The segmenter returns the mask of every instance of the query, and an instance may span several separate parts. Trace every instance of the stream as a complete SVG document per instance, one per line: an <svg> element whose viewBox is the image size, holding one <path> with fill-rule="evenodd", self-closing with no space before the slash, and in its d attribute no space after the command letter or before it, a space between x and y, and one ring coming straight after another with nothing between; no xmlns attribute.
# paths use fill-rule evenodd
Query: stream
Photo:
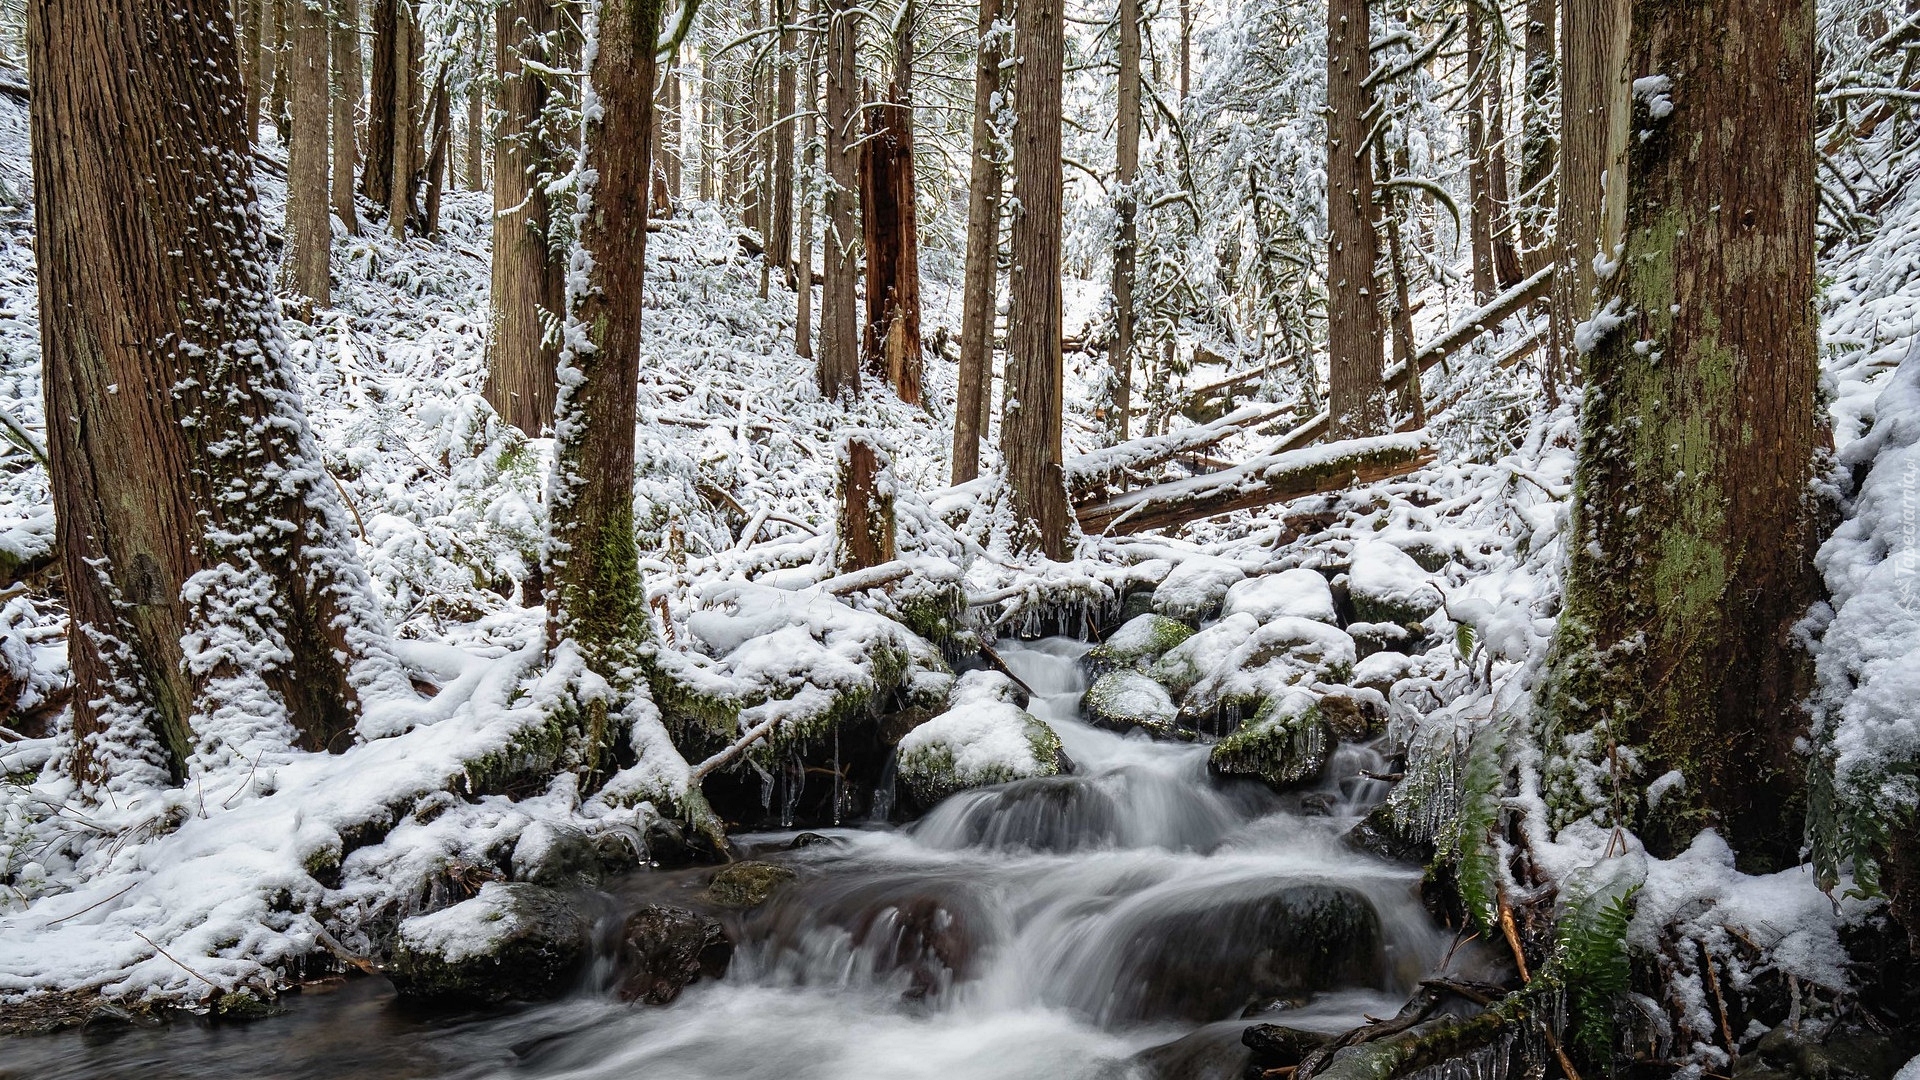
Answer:
<svg viewBox="0 0 1920 1080"><path fill-rule="evenodd" d="M1419 871L1352 852L1338 838L1388 787L1359 774L1383 764L1371 750L1344 746L1318 791L1283 798L1252 782L1224 784L1207 775L1205 747L1105 732L1080 721L1082 644L1065 638L1002 645L1005 664L1034 691L1029 708L1058 732L1075 773L957 794L911 825L823 830L827 841L789 850L792 833L739 836L743 852L795 867L800 879L730 924L739 944L725 979L696 983L669 1007L627 1006L592 988L556 1003L507 1010L433 1011L398 1002L383 978L338 979L287 997L288 1016L242 1025L190 1020L155 1028L112 1027L0 1042L0 1078L310 1077L337 1080L460 1077L782 1080L1238 1077L1244 1015L1331 1033L1395 1011L1453 943L1418 903ZM608 886L620 912L648 903L684 903L705 885L703 871L634 873ZM603 987L612 975L603 960L585 981Z"/></svg>

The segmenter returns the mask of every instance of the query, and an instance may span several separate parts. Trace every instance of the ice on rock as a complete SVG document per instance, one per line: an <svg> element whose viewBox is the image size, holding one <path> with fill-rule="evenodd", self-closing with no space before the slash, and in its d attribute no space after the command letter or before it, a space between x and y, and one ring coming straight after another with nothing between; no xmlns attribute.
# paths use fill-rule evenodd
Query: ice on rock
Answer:
<svg viewBox="0 0 1920 1080"><path fill-rule="evenodd" d="M1332 623L1336 618L1333 596L1325 577L1313 569L1295 568L1274 574L1246 579L1235 583L1227 591L1223 610L1225 614L1247 613L1263 623L1281 616L1297 617Z"/></svg>

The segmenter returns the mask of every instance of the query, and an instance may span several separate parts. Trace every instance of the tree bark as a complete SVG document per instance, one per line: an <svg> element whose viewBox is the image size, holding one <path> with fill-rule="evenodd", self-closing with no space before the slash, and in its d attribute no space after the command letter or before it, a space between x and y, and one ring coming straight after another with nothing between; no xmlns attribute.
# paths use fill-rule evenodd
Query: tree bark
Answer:
<svg viewBox="0 0 1920 1080"><path fill-rule="evenodd" d="M810 359L814 356L813 335L813 202L811 190L818 165L818 115L820 68L820 49L817 40L809 40L807 65L800 103L806 114L802 136L804 181L796 190L796 302L795 348L798 356ZM812 6L816 18L821 7L817 0Z"/></svg>
<svg viewBox="0 0 1920 1080"><path fill-rule="evenodd" d="M284 283L318 309L330 306L329 260L331 240L328 159L328 128L330 105L328 79L331 38L328 15L322 0L289 0L290 47L286 57L291 95L291 140L288 146L288 171L286 217L287 248L283 265Z"/></svg>
<svg viewBox="0 0 1920 1080"><path fill-rule="evenodd" d="M913 138L911 5L896 24L894 75L884 100L872 103L866 111L866 132L861 149L862 210L867 266L867 315L863 348L868 370L886 379L903 402L917 406L922 400L923 365Z"/></svg>
<svg viewBox="0 0 1920 1080"><path fill-rule="evenodd" d="M1063 187L1061 139L1064 30L1062 0L1024 0L1016 14L1015 48L1021 60L1016 73L1012 171L1019 205L1011 226L1007 382L1001 441L1016 532L1011 539L1018 550L1042 552L1049 559L1062 560L1067 556L1068 509L1063 470L1062 421L1063 393L1061 245Z"/></svg>
<svg viewBox="0 0 1920 1080"><path fill-rule="evenodd" d="M603 108L585 119L583 167L595 180L579 194L581 216L574 244L575 265L585 264L585 272L569 286L566 344L559 364L566 373L556 407L555 461L551 487L548 618L550 642L576 642L589 666L623 691L638 675L639 651L652 632L639 570L633 516L634 451L645 251L650 203L657 40L661 0L601 4L596 25L589 20L590 85ZM607 743L607 731L596 723L588 732L588 768L595 767Z"/></svg>
<svg viewBox="0 0 1920 1080"><path fill-rule="evenodd" d="M439 214L445 180L449 167L451 133L450 95L447 84L449 73L447 64L443 61L435 82L435 87L429 98L428 111L431 118L429 150L425 167L426 196L423 214L424 232L430 236L439 234Z"/></svg>
<svg viewBox="0 0 1920 1080"><path fill-rule="evenodd" d="M1809 490L1819 438L1814 300L1815 157L1813 143L1814 10L1812 0L1731 0L1710 6L1633 0L1625 70L1641 78L1628 119L1625 225L1617 272L1600 278L1609 323L1589 322L1578 335L1588 366L1565 595L1547 702L1563 731L1595 727L1640 755L1640 779L1679 769L1686 787L1642 817L1630 796L1612 810L1663 857L1685 846L1699 827L1714 823L1750 867L1794 863L1802 831L1791 807L1805 769L1794 753L1807 667L1793 630L1818 590L1810 559L1817 541ZM1580 221L1601 217L1590 205Z"/></svg>
<svg viewBox="0 0 1920 1080"><path fill-rule="evenodd" d="M270 74L263 72L263 38L262 29L264 0L241 0L238 32L245 108L245 134L250 143L257 140L261 105L263 75L270 80Z"/></svg>
<svg viewBox="0 0 1920 1080"><path fill-rule="evenodd" d="M1379 434L1386 430L1386 395L1381 387L1382 337L1374 280L1379 240L1374 227L1373 164L1364 147L1369 131L1370 92L1363 83L1371 67L1369 52L1370 16L1368 0L1331 0L1328 9L1328 216L1329 404L1332 438L1343 439Z"/></svg>
<svg viewBox="0 0 1920 1080"><path fill-rule="evenodd" d="M287 358L254 190L238 56L225 0L36 0L28 7L34 198L48 416L50 472L69 612L74 734L70 767L89 792L131 789L204 768L233 767L288 748L339 749L350 739L360 694L407 692L349 536L341 502L308 431Z"/></svg>
<svg viewBox="0 0 1920 1080"><path fill-rule="evenodd" d="M1487 73L1484 18L1477 0L1469 0L1466 31L1466 76L1470 84L1466 117L1467 125L1471 271L1475 303L1484 304L1498 291L1494 265L1492 220L1494 215L1486 125Z"/></svg>
<svg viewBox="0 0 1920 1080"><path fill-rule="evenodd" d="M963 483L978 475L980 444L989 432L991 407L992 349L995 327L1001 183L1000 147L994 126L994 98L1001 88L1000 53L992 30L1001 13L1000 0L978 0L978 43L976 60L960 354L957 377L952 482Z"/></svg>
<svg viewBox="0 0 1920 1080"><path fill-rule="evenodd" d="M371 0L369 18L371 31L369 97L366 127L366 150L359 187L360 194L383 207L387 206L392 184L392 155L394 104L396 81L393 38L396 30L398 0Z"/></svg>
<svg viewBox="0 0 1920 1080"><path fill-rule="evenodd" d="M885 456L873 443L864 437L855 436L847 438L841 451L837 493L839 512L836 533L836 566L839 573L844 574L881 565L894 559L896 532L893 486L886 476Z"/></svg>
<svg viewBox="0 0 1920 1080"><path fill-rule="evenodd" d="M1557 207L1554 246L1558 266L1554 286L1549 385L1578 379L1578 356L1573 347L1573 328L1593 312L1597 256L1613 261L1624 228L1628 89L1626 47L1630 18L1629 0L1561 0L1561 147L1556 183Z"/></svg>
<svg viewBox="0 0 1920 1080"><path fill-rule="evenodd" d="M340 219L349 235L359 235L359 225L354 192L357 165L356 118L362 91L362 79L359 36L360 9L359 0L333 0L333 24L330 32L333 90L331 123L332 127L331 201L333 214Z"/></svg>
<svg viewBox="0 0 1920 1080"><path fill-rule="evenodd" d="M477 58L474 63L475 69L467 87L466 100L465 186L468 191L475 192L485 190L484 147L485 115L484 86L480 77L480 62ZM485 56L486 44L485 21L476 19L475 28L476 49L479 55Z"/></svg>
<svg viewBox="0 0 1920 1080"><path fill-rule="evenodd" d="M416 184L415 163L419 116L418 85L413 59L418 47L414 39L417 30L412 0L397 0L393 36L394 94L391 126L392 140L390 185L387 197L389 233L397 240L404 240L410 221L415 215L414 198Z"/></svg>
<svg viewBox="0 0 1920 1080"><path fill-rule="evenodd" d="M513 0L497 8L495 29L497 102L500 118L493 145L493 215L488 371L483 395L501 417L529 435L538 435L553 422L556 354L547 341L540 313L559 310L554 301L561 277L549 253L547 234L550 207L538 176L546 156L536 128L548 94L543 76L522 64L523 59L540 62L538 38L550 29L546 21L552 10L541 0Z"/></svg>
<svg viewBox="0 0 1920 1080"><path fill-rule="evenodd" d="M854 147L859 117L855 54L860 13L850 0L831 0L826 4L830 19L827 31L825 112L824 273L817 380L823 398L860 395L860 376L858 366L859 337L855 286L861 244L854 213L858 181Z"/></svg>
<svg viewBox="0 0 1920 1080"><path fill-rule="evenodd" d="M283 146L289 145L291 133L290 98L290 43L287 5L300 0L271 0L269 38L273 61L268 90L268 107L269 117Z"/></svg>
<svg viewBox="0 0 1920 1080"><path fill-rule="evenodd" d="M680 202L683 192L683 90L679 64L679 51L677 47L669 60L664 82L663 106L664 114L660 125L662 140L657 152L661 161L670 199L676 205Z"/></svg>
<svg viewBox="0 0 1920 1080"><path fill-rule="evenodd" d="M1489 220L1493 275L1496 289L1504 290L1519 282L1523 276L1518 251L1506 146L1504 42L1507 35L1498 6L1481 9L1483 18L1494 21L1499 31L1491 36L1484 79L1487 107L1487 159L1486 172L1491 216Z"/></svg>
<svg viewBox="0 0 1920 1080"><path fill-rule="evenodd" d="M1552 103L1557 77L1555 50L1555 24L1557 0L1527 0L1526 15L1528 20L1524 43L1526 73L1520 181L1519 232L1523 269L1531 275L1553 259L1546 242L1547 211L1554 201L1553 174L1557 144L1555 119Z"/></svg>
<svg viewBox="0 0 1920 1080"><path fill-rule="evenodd" d="M779 55L776 69L775 120L773 138L770 214L771 223L766 240L767 262L791 288L798 283L792 264L794 162L794 133L793 118L796 96L796 76L793 53L797 35L793 25L793 0L774 0L774 16L779 27L778 40Z"/></svg>
<svg viewBox="0 0 1920 1080"><path fill-rule="evenodd" d="M1142 116L1141 108L1139 0L1118 0L1118 97L1115 191L1116 238L1113 253L1112 293L1114 309L1115 333L1112 355L1112 406L1114 415L1108 426L1116 442L1128 439L1131 404L1131 373L1135 326L1134 289L1137 202L1132 187L1137 175Z"/></svg>

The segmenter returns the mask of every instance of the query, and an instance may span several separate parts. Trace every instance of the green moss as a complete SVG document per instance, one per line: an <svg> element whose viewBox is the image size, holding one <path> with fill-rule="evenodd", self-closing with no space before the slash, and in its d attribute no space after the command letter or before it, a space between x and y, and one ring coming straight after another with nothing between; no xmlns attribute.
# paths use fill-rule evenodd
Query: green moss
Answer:
<svg viewBox="0 0 1920 1080"><path fill-rule="evenodd" d="M1195 630L1184 622L1149 612L1131 619L1100 644L1087 653L1086 662L1092 671L1101 672L1124 668L1145 669L1192 636Z"/></svg>
<svg viewBox="0 0 1920 1080"><path fill-rule="evenodd" d="M1215 743L1209 757L1209 767L1215 774L1257 777L1277 789L1295 788L1318 780L1329 766L1335 742L1329 726L1316 703L1300 706L1306 695L1291 694L1284 698L1268 699L1253 716L1232 733Z"/></svg>
<svg viewBox="0 0 1920 1080"><path fill-rule="evenodd" d="M731 864L721 869L710 882L704 895L707 900L720 906L733 909L745 909L759 906L783 886L795 880L798 873L788 867L770 863L749 861Z"/></svg>
<svg viewBox="0 0 1920 1080"><path fill-rule="evenodd" d="M213 1011L220 1019L228 1021L248 1021L283 1015L286 1010L248 990L237 990L221 994L214 1002Z"/></svg>

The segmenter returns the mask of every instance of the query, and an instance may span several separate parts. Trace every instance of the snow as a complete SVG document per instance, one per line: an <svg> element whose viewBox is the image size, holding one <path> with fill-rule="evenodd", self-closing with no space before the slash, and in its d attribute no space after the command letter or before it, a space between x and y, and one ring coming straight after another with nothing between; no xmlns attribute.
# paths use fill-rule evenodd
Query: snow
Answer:
<svg viewBox="0 0 1920 1080"><path fill-rule="evenodd" d="M400 924L397 936L401 944L418 953L430 954L450 964L456 964L471 957L488 955L497 951L500 944L522 927L520 909L512 902L510 891L500 882L486 882L472 899L435 912L406 919Z"/></svg>
<svg viewBox="0 0 1920 1080"><path fill-rule="evenodd" d="M1294 568L1274 574L1252 578L1235 583L1227 592L1223 609L1224 614L1246 613L1263 622L1282 616L1298 617L1332 623L1336 616L1331 590L1325 578L1317 570Z"/></svg>
<svg viewBox="0 0 1920 1080"><path fill-rule="evenodd" d="M1429 574L1410 556L1394 545L1380 541L1364 541L1354 546L1348 576L1350 593L1358 601L1365 600L1394 611L1413 609L1430 612L1441 600Z"/></svg>
<svg viewBox="0 0 1920 1080"><path fill-rule="evenodd" d="M1033 736L1037 727L1045 731L1043 723L1016 703L1018 690L1004 674L980 669L963 674L954 685L946 711L914 728L901 741L898 748L903 760L940 751L951 756L951 770L963 785L980 782L983 777L1001 780L1050 774L1054 764L1037 757Z"/></svg>
<svg viewBox="0 0 1920 1080"><path fill-rule="evenodd" d="M1244 569L1234 563L1209 555L1195 555L1175 565L1152 595L1155 611L1173 618L1192 619L1207 615L1218 609L1230 588L1245 577Z"/></svg>

